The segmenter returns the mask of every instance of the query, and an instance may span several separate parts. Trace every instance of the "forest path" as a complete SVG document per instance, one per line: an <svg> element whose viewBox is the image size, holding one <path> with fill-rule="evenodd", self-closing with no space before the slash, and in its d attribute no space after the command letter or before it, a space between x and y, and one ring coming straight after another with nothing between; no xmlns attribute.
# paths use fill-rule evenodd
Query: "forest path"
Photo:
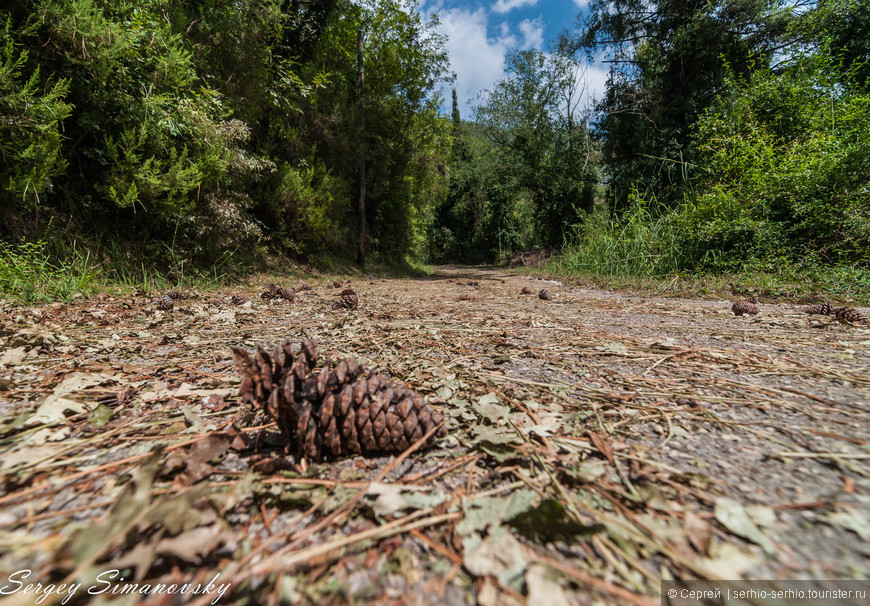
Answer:
<svg viewBox="0 0 870 606"><path fill-rule="evenodd" d="M43 581L133 566L150 582L209 580L217 573L233 587L222 603L267 602L279 595L313 603L402 600L408 603L513 603L527 595L530 603L587 603L595 595L609 603L657 604L659 578L867 578L870 530L870 331L805 315L787 305L762 305L757 317L733 317L729 301L666 299L588 290L487 267L440 267L423 279L352 279L361 305L352 311L331 308L347 281L337 286L323 276L293 302L260 300L261 287L199 294L162 313L147 298L125 297L32 308L0 304L0 383L0 577L31 567ZM229 346L271 345L286 337L316 339L323 360L352 355L421 391L445 416L449 435L434 448L413 454L385 475L388 485L367 486L394 457L352 457L296 469L276 446L276 433L239 401ZM228 302L233 292L251 299L239 306ZM537 297L545 287L553 299Z"/></svg>

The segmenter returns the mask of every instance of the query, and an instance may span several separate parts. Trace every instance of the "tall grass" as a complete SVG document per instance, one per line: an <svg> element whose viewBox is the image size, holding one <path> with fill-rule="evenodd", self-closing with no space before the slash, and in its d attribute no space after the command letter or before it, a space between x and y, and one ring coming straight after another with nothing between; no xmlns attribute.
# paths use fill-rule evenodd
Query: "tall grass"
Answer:
<svg viewBox="0 0 870 606"><path fill-rule="evenodd" d="M783 257L754 257L743 254L727 254L720 250L708 250L701 260L692 256L699 226L680 217L679 211L668 211L657 204L654 197L650 203L635 193L629 208L620 217L612 218L604 205L599 206L580 229L575 240L552 258L546 269L550 273L582 278L599 287L644 291L656 294L726 298L744 294L755 294L769 300L800 302L828 301L862 305L870 304L870 270L856 266L822 266L810 259L796 261Z"/></svg>
<svg viewBox="0 0 870 606"><path fill-rule="evenodd" d="M45 241L27 242L15 245L0 242L0 296L8 296L28 303L40 301L66 300L78 293L87 294L93 290L99 280L100 270L92 261L89 253L74 251L62 261L51 261L45 249Z"/></svg>
<svg viewBox="0 0 870 606"><path fill-rule="evenodd" d="M618 218L612 218L603 206L598 207L583 226L574 243L567 246L553 261L553 268L560 273L581 274L592 274L602 276L662 276L676 273L681 267L681 236L666 212L660 212L654 199L651 204L634 196L630 208Z"/></svg>
<svg viewBox="0 0 870 606"><path fill-rule="evenodd" d="M120 287L141 289L147 291L171 288L206 288L220 286L231 279L231 274L247 273L250 268L239 265L235 250L226 250L212 264L198 266L186 255L174 247L169 247L159 257L147 254L146 246L135 243L129 244L89 242L86 247L58 236L48 241L44 239L16 244L0 242L0 298L9 298L26 303L69 300L77 294L88 296L100 290L109 290Z"/></svg>

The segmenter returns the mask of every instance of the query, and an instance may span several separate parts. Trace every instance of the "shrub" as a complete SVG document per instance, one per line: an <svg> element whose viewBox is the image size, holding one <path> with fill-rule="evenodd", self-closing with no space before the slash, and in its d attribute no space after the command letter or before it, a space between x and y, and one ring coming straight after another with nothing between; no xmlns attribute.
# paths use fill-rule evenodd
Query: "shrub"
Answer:
<svg viewBox="0 0 870 606"><path fill-rule="evenodd" d="M44 79L38 66L27 72L28 53L14 43L11 33L11 20L7 19L0 33L0 206L34 208L38 204L40 195L52 186L52 179L63 172L66 164L60 152L61 145L60 122L70 115L72 107L64 101L69 89L69 81Z"/></svg>
<svg viewBox="0 0 870 606"><path fill-rule="evenodd" d="M870 246L870 95L858 88L839 83L833 59L823 53L800 60L781 74L760 70L746 83L732 82L730 88L699 121L696 141L705 163L703 167L706 175L699 194L691 196L679 213L682 229L697 239L693 259L703 250L735 251L754 257L781 256L793 261L808 258L827 263L867 263Z"/></svg>

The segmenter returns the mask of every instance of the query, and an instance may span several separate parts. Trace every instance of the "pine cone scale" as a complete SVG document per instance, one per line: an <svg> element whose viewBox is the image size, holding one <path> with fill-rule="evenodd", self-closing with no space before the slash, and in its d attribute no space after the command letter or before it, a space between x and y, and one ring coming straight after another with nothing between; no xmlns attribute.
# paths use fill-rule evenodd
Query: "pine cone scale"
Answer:
<svg viewBox="0 0 870 606"><path fill-rule="evenodd" d="M354 400L353 397L353 387L347 383L342 389L339 395L339 411L342 416L345 416L353 414L354 409L350 407Z"/></svg>
<svg viewBox="0 0 870 606"><path fill-rule="evenodd" d="M354 385L353 398L354 402L359 405L362 405L368 390L366 384L363 380Z"/></svg>
<svg viewBox="0 0 870 606"><path fill-rule="evenodd" d="M358 434L361 446L366 449L375 450L378 448L377 442L375 438L371 420L368 416L368 411L367 408L363 414L362 410L357 421L358 423Z"/></svg>

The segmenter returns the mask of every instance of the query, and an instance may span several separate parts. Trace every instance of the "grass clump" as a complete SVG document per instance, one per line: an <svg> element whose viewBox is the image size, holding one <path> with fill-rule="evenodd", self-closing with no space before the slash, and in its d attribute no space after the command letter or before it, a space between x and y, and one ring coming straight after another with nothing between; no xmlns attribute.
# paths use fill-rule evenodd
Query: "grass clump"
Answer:
<svg viewBox="0 0 870 606"><path fill-rule="evenodd" d="M641 293L652 296L669 296L708 299L733 299L750 295L761 297L764 302L802 304L826 301L836 304L870 306L870 273L865 269L849 267L835 267L827 268L784 265L776 270L768 268L749 268L745 271L731 272L678 271L666 274L634 273L600 273L571 270L572 266L563 260L574 252L570 250L563 256L555 256L547 267L535 271L570 279L584 287Z"/></svg>
<svg viewBox="0 0 870 606"><path fill-rule="evenodd" d="M583 225L574 244L568 246L551 261L551 269L561 274L593 275L613 277L620 276L652 277L673 274L681 269L682 263L680 256L680 234L675 228L668 214L660 209L654 198L651 202L633 194L630 207L621 215L612 218L603 206L599 206Z"/></svg>
<svg viewBox="0 0 870 606"><path fill-rule="evenodd" d="M99 280L100 270L91 261L90 254L73 251L62 261L52 261L46 251L45 241L14 244L0 242L0 295L18 299L25 303L64 300L68 300L78 293L87 295L95 289Z"/></svg>

